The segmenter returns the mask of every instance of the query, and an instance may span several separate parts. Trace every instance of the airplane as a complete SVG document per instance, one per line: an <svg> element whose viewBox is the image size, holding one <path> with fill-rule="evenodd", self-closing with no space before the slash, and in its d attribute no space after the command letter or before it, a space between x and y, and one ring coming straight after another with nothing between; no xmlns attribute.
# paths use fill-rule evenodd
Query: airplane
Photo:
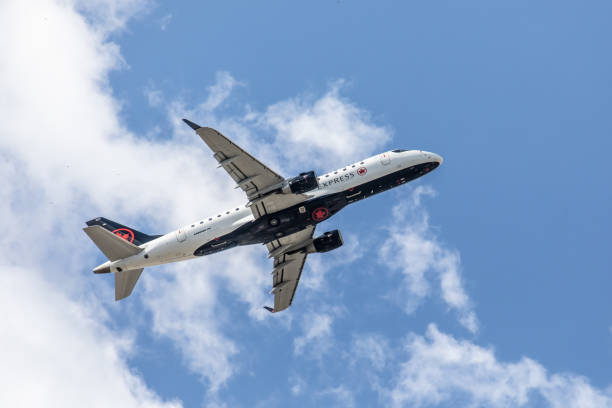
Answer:
<svg viewBox="0 0 612 408"><path fill-rule="evenodd" d="M311 170L287 179L269 168L215 129L200 126L188 120L183 119L211 149L219 168L223 168L247 196L247 203L202 219L163 235L149 235L102 217L87 221L84 231L109 260L94 269L94 273L115 273L115 301L129 296L145 267L193 259L243 245L266 244L269 258L273 258L272 283L273 307L264 306L266 310L274 313L287 309L292 303L307 256L312 253L325 253L344 245L340 230L327 231L314 239L316 225L328 219L347 205L406 183L422 176L437 168L444 161L438 154L420 150L391 150L318 176Z"/></svg>

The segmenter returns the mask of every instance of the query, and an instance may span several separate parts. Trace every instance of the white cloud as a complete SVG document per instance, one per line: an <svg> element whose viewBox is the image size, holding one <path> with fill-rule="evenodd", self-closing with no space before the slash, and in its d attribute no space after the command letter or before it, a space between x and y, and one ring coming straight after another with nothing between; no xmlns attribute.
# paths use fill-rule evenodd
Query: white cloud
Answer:
<svg viewBox="0 0 612 408"><path fill-rule="evenodd" d="M390 130L372 124L370 114L340 95L343 81L335 82L324 96L318 99L305 96L298 97L272 105L261 115L254 115L260 126L273 130L277 145L283 146L283 155L298 165L313 165L324 166L331 162L338 165L355 161L370 155L390 140Z"/></svg>
<svg viewBox="0 0 612 408"><path fill-rule="evenodd" d="M124 29L128 21L136 15L141 14L147 10L152 4L152 0L66 0L68 1L55 2L59 4L63 3L67 6L72 6L76 10L86 17L92 28L101 33L106 34L119 30Z"/></svg>
<svg viewBox="0 0 612 408"><path fill-rule="evenodd" d="M236 80L230 73L223 71L219 71L216 75L216 80L214 84L208 88L208 97L198 108L206 112L211 112L218 108L228 98L235 87L243 85L243 84Z"/></svg>
<svg viewBox="0 0 612 408"><path fill-rule="evenodd" d="M133 354L133 343L131 337L108 329L104 324L106 315L96 302L85 304L69 299L56 284L48 282L41 276L49 270L28 269L0 264L0 306L4 311L0 333L0 343L2 359L0 406L61 407L107 407L111 406L132 407L180 407L180 402L165 402L147 387L139 375L130 370L125 361L125 354Z"/></svg>
<svg viewBox="0 0 612 408"><path fill-rule="evenodd" d="M157 89L151 85L149 85L144 89L144 93L147 98L147 99L149 106L154 107L158 107L162 105L163 103L163 94L161 90Z"/></svg>
<svg viewBox="0 0 612 408"><path fill-rule="evenodd" d="M265 251L261 248L235 248L231 257L220 255L190 262L173 265L167 274L146 277L144 294L142 300L153 315L153 323L152 330L157 334L170 338L181 351L187 366L207 381L213 394L239 369L239 362L234 359L240 351L240 347L234 340L223 334L225 328L234 325L227 311L233 304L221 303L218 298L218 293L221 288L229 290L236 299L243 302L237 306L256 320L260 320L269 315L262 307L268 300L266 289L270 283L270 276L265 269Z"/></svg>
<svg viewBox="0 0 612 408"><path fill-rule="evenodd" d="M290 377L289 382L290 388L292 395L296 396L300 395L305 392L307 385L303 378L302 378L298 376L294 376Z"/></svg>
<svg viewBox="0 0 612 408"><path fill-rule="evenodd" d="M392 296L394 300L402 306L407 313L413 313L423 301L431 292L430 274L440 281L440 293L442 298L448 306L458 312L460 323L472 332L476 332L478 328L478 323L469 298L463 287L460 272L460 258L458 252L446 248L437 240L430 227L428 214L421 206L422 196L435 194L430 187L419 186L413 190L411 200L404 200L393 208L394 225L389 229L390 234L381 247L382 260L390 269L399 271L402 275L403 281L401 286Z"/></svg>
<svg viewBox="0 0 612 408"><path fill-rule="evenodd" d="M387 363L387 360L391 354L391 351L386 338L380 335L374 334L361 334L353 338L348 357L352 364L354 364L360 360L364 360L373 368L377 371L384 369Z"/></svg>
<svg viewBox="0 0 612 408"><path fill-rule="evenodd" d="M612 392L593 388L585 378L570 374L548 374L545 368L535 361L525 357L516 362L507 363L498 361L493 351L466 341L461 341L439 331L435 325L430 325L425 336L410 335L405 343L405 349L410 357L403 363L394 381L394 387L386 394L392 406L430 406L445 403L459 404L463 406L486 406L490 407L531 406L535 403L534 399L546 401L547 405L554 407L612 407Z"/></svg>
<svg viewBox="0 0 612 408"><path fill-rule="evenodd" d="M303 316L302 325L303 335L294 338L294 353L298 355L302 354L306 351L311 355L318 357L322 356L332 345L332 324L334 319L332 315L327 313L308 313Z"/></svg>
<svg viewBox="0 0 612 408"><path fill-rule="evenodd" d="M211 391L216 392L219 388L235 371L230 359L239 351L235 343L222 334L222 326L226 322L215 306L217 302L217 288L210 275L185 264L173 268L172 275L156 276L146 280L146 292L142 299L153 314L153 330L156 334L168 337L176 344L183 354L185 365L208 381Z"/></svg>
<svg viewBox="0 0 612 408"><path fill-rule="evenodd" d="M0 332L0 347L3 351L0 402L1 406L175 406L181 406L179 402L163 402L126 363L126 357L134 353L130 336L109 329L105 304L90 293L91 284L83 279L82 268L87 251L79 229L85 213L91 211L90 199L97 194L93 185L107 183L97 155L110 153L96 150L96 138L103 133L109 137L117 134L116 107L107 92L106 77L109 70L123 65L116 45L104 41L104 35L123 24L142 2L132 1L91 2L86 7L90 18L106 5L107 14L97 19L95 30L72 7L72 2L40 1L35 2L5 1L0 3L0 23L4 29L0 41L0 109L3 119L0 123L0 178L3 182L0 206L4 234L0 238L0 301L5 311ZM86 194L82 187L87 183L91 186ZM110 191L103 188L97 192L104 194Z"/></svg>
<svg viewBox="0 0 612 408"><path fill-rule="evenodd" d="M352 392L348 387L343 385L338 385L340 386L327 388L319 392L319 396L331 397L335 402L333 405L328 405L326 402L326 406L334 406L341 407L350 408L355 406L355 400L354 396Z"/></svg>
<svg viewBox="0 0 612 408"><path fill-rule="evenodd" d="M165 31L170 23L172 19L173 15L171 14L165 14L159 21L160 25L160 29L163 31Z"/></svg>

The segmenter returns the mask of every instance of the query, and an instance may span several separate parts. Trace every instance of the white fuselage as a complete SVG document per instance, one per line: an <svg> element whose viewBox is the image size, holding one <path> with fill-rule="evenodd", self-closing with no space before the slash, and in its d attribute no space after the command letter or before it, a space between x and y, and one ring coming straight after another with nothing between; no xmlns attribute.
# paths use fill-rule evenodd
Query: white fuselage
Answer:
<svg viewBox="0 0 612 408"><path fill-rule="evenodd" d="M197 221L161 236L140 246L144 251L130 257L106 263L110 267L112 272L140 268L195 258L194 252L201 246L217 238L228 234L255 219L250 208L246 205L241 205ZM441 157L433 153L417 150L408 151L389 151L346 166L318 177L319 188L306 192L309 200L319 197L349 190L365 183L375 180L404 169L427 162L442 162Z"/></svg>

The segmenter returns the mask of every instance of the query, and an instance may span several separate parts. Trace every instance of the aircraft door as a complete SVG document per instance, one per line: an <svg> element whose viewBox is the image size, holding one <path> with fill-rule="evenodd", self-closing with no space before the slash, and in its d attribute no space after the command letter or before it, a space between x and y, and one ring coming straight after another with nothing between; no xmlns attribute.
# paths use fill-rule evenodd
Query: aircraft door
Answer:
<svg viewBox="0 0 612 408"><path fill-rule="evenodd" d="M382 154L381 153L380 158L381 164L386 165L390 164L391 158L389 153L387 152Z"/></svg>
<svg viewBox="0 0 612 408"><path fill-rule="evenodd" d="M179 229L178 231L177 229L176 237L178 242L182 242L186 240L186 233L185 229Z"/></svg>

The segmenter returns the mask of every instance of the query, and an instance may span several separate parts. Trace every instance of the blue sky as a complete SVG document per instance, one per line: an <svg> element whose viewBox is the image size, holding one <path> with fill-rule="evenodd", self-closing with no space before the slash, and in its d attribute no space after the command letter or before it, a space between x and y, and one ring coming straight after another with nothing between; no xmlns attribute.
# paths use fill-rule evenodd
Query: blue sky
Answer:
<svg viewBox="0 0 612 408"><path fill-rule="evenodd" d="M33 4L9 0L0 5L0 21L6 33L0 41L0 174L5 182L0 201L4 235L0 240L0 301L6 314L0 336L2 406L79 406L232 407L249 406L450 406L612 407L612 320L610 239L612 198L606 155L612 148L611 3L603 1L514 1L358 2L349 0L304 2L168 2L140 0L38 1ZM111 278L90 273L104 258L80 230L85 220L102 215L151 233L162 233L245 201L199 140L180 120L184 117L215 127L286 176L313 169L321 173L390 148L426 149L443 155L445 162L437 171L408 185L346 208L319 229L341 229L346 244L335 252L310 256L292 308L283 314L269 315L260 307L271 302L269 262L263 247L241 248L190 262L147 269L130 299L114 304Z"/></svg>

